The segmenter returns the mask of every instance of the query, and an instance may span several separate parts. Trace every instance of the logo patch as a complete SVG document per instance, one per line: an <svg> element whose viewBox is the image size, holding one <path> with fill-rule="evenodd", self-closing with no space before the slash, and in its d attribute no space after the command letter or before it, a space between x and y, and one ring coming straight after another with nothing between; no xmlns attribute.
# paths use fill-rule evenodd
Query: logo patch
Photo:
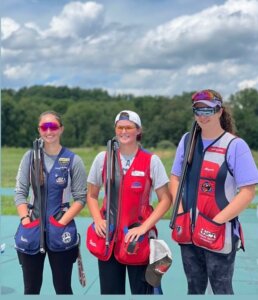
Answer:
<svg viewBox="0 0 258 300"><path fill-rule="evenodd" d="M91 238L89 242L91 246L96 247L98 246L96 244Z"/></svg>
<svg viewBox="0 0 258 300"><path fill-rule="evenodd" d="M200 236L201 235L208 240L216 240L217 237L215 233L209 231L203 228L201 228L200 232Z"/></svg>
<svg viewBox="0 0 258 300"><path fill-rule="evenodd" d="M182 233L182 227L177 225L176 224L175 228L178 235L181 235Z"/></svg>
<svg viewBox="0 0 258 300"><path fill-rule="evenodd" d="M68 232L64 232L62 235L62 239L63 243L67 244L71 242L71 234Z"/></svg>
<svg viewBox="0 0 258 300"><path fill-rule="evenodd" d="M28 243L28 241L25 237L21 236L21 238L20 238L22 242Z"/></svg>
<svg viewBox="0 0 258 300"><path fill-rule="evenodd" d="M56 183L62 185L60 184L64 184L66 181L66 179L62 177L57 177L56 179Z"/></svg>
<svg viewBox="0 0 258 300"><path fill-rule="evenodd" d="M201 187L201 190L204 192L212 192L212 187L210 183L206 181L206 182L203 183Z"/></svg>
<svg viewBox="0 0 258 300"><path fill-rule="evenodd" d="M142 184L139 182L133 182L131 186L133 188L137 188L135 189L139 188L142 188Z"/></svg>

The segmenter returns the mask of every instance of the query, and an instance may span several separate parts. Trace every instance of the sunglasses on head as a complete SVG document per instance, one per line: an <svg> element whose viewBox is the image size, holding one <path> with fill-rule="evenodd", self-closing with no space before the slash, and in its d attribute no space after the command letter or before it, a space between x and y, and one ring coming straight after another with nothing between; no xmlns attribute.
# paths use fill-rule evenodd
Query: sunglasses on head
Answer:
<svg viewBox="0 0 258 300"><path fill-rule="evenodd" d="M193 113L197 116L211 116L218 112L220 109L220 107L218 106L214 107L215 108L211 107L193 107Z"/></svg>
<svg viewBox="0 0 258 300"><path fill-rule="evenodd" d="M45 123L44 123L39 126L40 130L43 130L41 131L45 132L49 129L51 131L55 131L59 129L60 127L61 126L57 123L53 122L47 122Z"/></svg>
<svg viewBox="0 0 258 300"><path fill-rule="evenodd" d="M119 125L115 127L117 131L121 131L122 133L123 130L128 131L130 131L136 128L137 127L133 125L121 126L123 125Z"/></svg>
<svg viewBox="0 0 258 300"><path fill-rule="evenodd" d="M192 101L194 102L200 100L207 100L211 101L214 100L222 102L221 96L216 92L215 91L207 90L203 90L205 91L196 92L192 97Z"/></svg>

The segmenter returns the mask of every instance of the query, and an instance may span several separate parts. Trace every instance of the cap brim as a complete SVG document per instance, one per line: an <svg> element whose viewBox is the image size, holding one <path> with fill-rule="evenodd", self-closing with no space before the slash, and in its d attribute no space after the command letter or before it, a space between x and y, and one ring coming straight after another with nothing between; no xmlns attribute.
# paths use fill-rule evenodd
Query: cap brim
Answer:
<svg viewBox="0 0 258 300"><path fill-rule="evenodd" d="M172 264L172 260L170 257L166 256L161 259L153 263L148 265L146 270L145 277L146 280L151 286L156 287L160 286L162 277ZM160 273L154 269L160 269L158 268L163 267L163 273ZM165 266L165 270L164 268Z"/></svg>
<svg viewBox="0 0 258 300"><path fill-rule="evenodd" d="M162 275L160 274L155 273L154 269L153 271L154 266L149 264L146 270L145 277L146 280L151 286L156 287L160 286L161 284Z"/></svg>
<svg viewBox="0 0 258 300"><path fill-rule="evenodd" d="M220 106L221 106L221 104L212 102L213 101L205 100L197 100L199 101L195 101L193 102L193 106L197 103L202 103L208 106L213 108L217 106L217 105Z"/></svg>

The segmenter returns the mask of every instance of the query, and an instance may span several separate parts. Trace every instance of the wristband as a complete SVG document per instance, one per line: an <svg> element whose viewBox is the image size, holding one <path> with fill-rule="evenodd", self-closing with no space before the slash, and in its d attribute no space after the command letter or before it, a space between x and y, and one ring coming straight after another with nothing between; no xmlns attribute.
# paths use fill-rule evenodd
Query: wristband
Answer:
<svg viewBox="0 0 258 300"><path fill-rule="evenodd" d="M24 219L29 218L31 217L28 215L25 216L20 219L21 223Z"/></svg>

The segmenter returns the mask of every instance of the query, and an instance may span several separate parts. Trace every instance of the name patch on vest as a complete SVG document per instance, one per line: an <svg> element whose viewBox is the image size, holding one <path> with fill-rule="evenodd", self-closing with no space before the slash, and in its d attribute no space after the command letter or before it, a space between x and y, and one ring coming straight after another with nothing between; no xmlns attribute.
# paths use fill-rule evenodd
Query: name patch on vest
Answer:
<svg viewBox="0 0 258 300"><path fill-rule="evenodd" d="M132 171L131 175L133 176L137 176L144 177L145 176L145 172L143 171L139 171L136 170Z"/></svg>
<svg viewBox="0 0 258 300"><path fill-rule="evenodd" d="M211 147L206 151L211 152L213 152L223 154L225 154L227 149L225 148L213 146Z"/></svg>
<svg viewBox="0 0 258 300"><path fill-rule="evenodd" d="M59 165L64 166L68 166L70 162L70 158L68 158L60 157L58 161Z"/></svg>

